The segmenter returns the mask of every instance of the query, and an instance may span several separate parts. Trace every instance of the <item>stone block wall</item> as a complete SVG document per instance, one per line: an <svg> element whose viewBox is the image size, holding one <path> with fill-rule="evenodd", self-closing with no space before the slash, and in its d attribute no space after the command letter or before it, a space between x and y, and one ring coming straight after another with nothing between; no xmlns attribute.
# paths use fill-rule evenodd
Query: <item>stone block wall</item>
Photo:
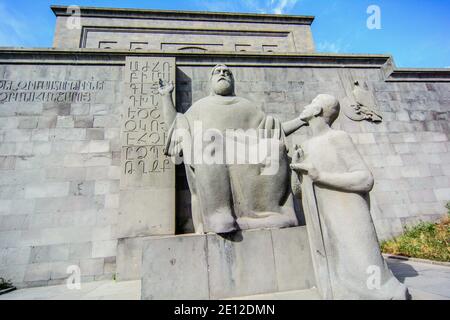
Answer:
<svg viewBox="0 0 450 320"><path fill-rule="evenodd" d="M66 272L68 265L80 265L82 281L112 278L115 271L115 260L117 244L115 233L119 202L120 156L120 111L122 83L122 69L103 66L95 66L2 65L0 69L0 173L0 276L11 280L18 286L50 285L59 283L68 276ZM64 96L68 92L77 94Z"/></svg>
<svg viewBox="0 0 450 320"><path fill-rule="evenodd" d="M373 214L381 237L387 237L397 234L402 231L402 227L413 225L424 220L435 220L446 213L445 205L450 199L450 132L449 127L450 105L450 83L414 83L408 82L396 83L373 82L372 86L385 120L382 124L372 127L365 123L361 124L362 133L357 133L356 138L360 143L360 149L374 174L376 183L372 198L373 206Z"/></svg>

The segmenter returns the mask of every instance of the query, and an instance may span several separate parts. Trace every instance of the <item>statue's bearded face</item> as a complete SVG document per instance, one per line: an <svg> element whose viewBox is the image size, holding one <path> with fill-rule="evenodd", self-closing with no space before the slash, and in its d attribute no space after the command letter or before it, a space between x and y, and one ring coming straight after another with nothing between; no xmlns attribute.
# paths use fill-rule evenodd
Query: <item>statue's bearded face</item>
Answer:
<svg viewBox="0 0 450 320"><path fill-rule="evenodd" d="M233 76L231 72L227 67L223 66L219 66L213 70L211 80L211 86L214 93L218 95L225 96L233 95L234 91L234 80Z"/></svg>

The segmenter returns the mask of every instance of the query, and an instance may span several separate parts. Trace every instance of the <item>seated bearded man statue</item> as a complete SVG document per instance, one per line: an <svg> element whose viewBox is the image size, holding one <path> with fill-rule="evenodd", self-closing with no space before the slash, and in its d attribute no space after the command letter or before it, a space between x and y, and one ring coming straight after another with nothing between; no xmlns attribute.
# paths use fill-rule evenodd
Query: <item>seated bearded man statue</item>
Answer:
<svg viewBox="0 0 450 320"><path fill-rule="evenodd" d="M212 69L210 76L211 91L210 95L196 102L183 114L177 112L171 97L174 87L172 83L162 83L159 91L162 96L164 117L166 122L170 127L166 148L166 154L180 159L184 164L191 195L192 216L195 232L201 234L208 232L225 233L246 229L297 226L298 221L294 208L294 200L290 187L291 174L285 141L285 137L289 135L305 124L299 118L283 123L271 116L266 115L256 104L244 98L236 96L234 77L230 69L224 65L218 65ZM249 159L256 155L257 161Z"/></svg>

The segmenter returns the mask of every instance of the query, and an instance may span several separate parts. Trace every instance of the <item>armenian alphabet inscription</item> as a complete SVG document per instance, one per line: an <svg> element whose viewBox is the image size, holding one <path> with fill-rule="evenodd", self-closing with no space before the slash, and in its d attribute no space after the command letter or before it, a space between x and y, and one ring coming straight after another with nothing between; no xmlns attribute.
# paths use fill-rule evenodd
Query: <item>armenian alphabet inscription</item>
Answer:
<svg viewBox="0 0 450 320"><path fill-rule="evenodd" d="M140 236L163 235L171 235L175 233L175 168L170 158L164 155L164 150L167 132L163 117L161 97L158 92L159 80L175 82L175 58L147 57L127 57L124 69L124 97L122 110L121 141L122 145L121 160L121 182L119 213L117 234L119 238L130 238Z"/></svg>
<svg viewBox="0 0 450 320"><path fill-rule="evenodd" d="M76 80L72 81L60 81L36 80L26 81L4 80L0 80L0 104L12 102L44 102L67 103L90 103L93 99L93 93L104 90L105 85L105 81Z"/></svg>
<svg viewBox="0 0 450 320"><path fill-rule="evenodd" d="M174 169L170 158L164 155L164 148L166 141L167 129L162 115L160 97L158 91L160 78L164 81L175 81L175 68L174 59L158 58L128 58L126 66L125 77L125 93L122 133L122 181L127 185L139 185L144 186L150 183L152 175L165 173Z"/></svg>

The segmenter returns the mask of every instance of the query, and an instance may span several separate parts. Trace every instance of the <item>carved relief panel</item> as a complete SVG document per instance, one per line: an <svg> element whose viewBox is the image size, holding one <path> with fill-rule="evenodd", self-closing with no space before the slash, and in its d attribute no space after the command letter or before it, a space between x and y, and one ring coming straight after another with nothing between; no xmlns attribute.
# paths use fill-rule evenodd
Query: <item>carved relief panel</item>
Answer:
<svg viewBox="0 0 450 320"><path fill-rule="evenodd" d="M121 158L121 188L119 222L119 237L129 237L168 234L175 234L175 168L170 158L164 155L164 149L167 136L167 129L161 109L161 98L158 92L159 80L175 82L175 58L145 57L127 57L124 73L124 96L123 100L121 140L122 145Z"/></svg>
<svg viewBox="0 0 450 320"><path fill-rule="evenodd" d="M155 183L154 175L163 175L174 170L173 165L168 157L164 156L163 148L166 142L167 129L161 112L160 97L158 93L159 79L166 81L175 81L175 67L172 59L152 58L127 59L126 84L126 95L124 99L122 134L122 186L149 186Z"/></svg>

